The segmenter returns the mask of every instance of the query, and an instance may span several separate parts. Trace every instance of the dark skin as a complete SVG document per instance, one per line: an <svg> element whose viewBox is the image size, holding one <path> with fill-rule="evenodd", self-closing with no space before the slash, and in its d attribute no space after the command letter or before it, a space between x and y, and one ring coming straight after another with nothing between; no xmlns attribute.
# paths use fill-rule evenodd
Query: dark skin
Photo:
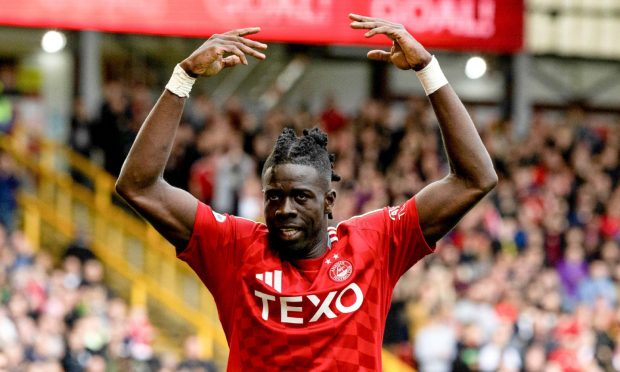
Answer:
<svg viewBox="0 0 620 372"><path fill-rule="evenodd" d="M163 179L163 172L169 157L176 131L180 121L186 99L176 96L165 89L143 124L123 166L116 184L116 191L160 232L168 240L179 250L185 249L191 235L197 207L197 200L186 191L173 187ZM248 39L244 37L259 32L261 28L254 27L234 30L220 35L214 35L180 64L189 75L208 77L215 75L225 68L231 68L241 64L247 64L247 55L263 60L267 57L261 52L267 49L267 45Z"/></svg>
<svg viewBox="0 0 620 372"><path fill-rule="evenodd" d="M197 207L197 200L187 192L170 186L162 177L184 106L185 100L165 90L145 121L125 162L116 185L117 191L165 237L180 250L185 248L191 235ZM446 85L430 95L429 99L437 116L450 166L450 172L442 179L428 185L415 196L421 227L427 242L432 245L453 228L462 217L496 185L497 177L490 158L465 108L451 87ZM332 210L336 196L328 180L319 176L315 169L306 165L280 165L266 171L263 180L265 195L265 215L270 233L270 239L282 247L291 259L319 257L326 251L327 214ZM264 60L266 45L244 37L259 32L259 28L247 28L213 36L180 64L192 76L213 76L225 68L247 63L247 55ZM368 59L384 61L404 70L420 70L430 62L432 55L400 25L381 19L350 14L351 28L368 30L365 36L385 35L394 42L390 51L374 50L368 52Z"/></svg>
<svg viewBox="0 0 620 372"><path fill-rule="evenodd" d="M450 85L445 85L430 95L429 99L439 122L445 149L450 163L450 172L442 179L428 185L415 195L421 228L428 244L432 245L452 229L461 218L489 192L494 188L498 180L490 157L483 144L471 119L464 106ZM383 34L392 40L393 45L390 51L372 50L367 55L369 59L391 63L400 69L419 71L431 62L432 56L416 39L412 37L402 25L381 19L350 14L351 28L368 30L364 35L368 37Z"/></svg>
<svg viewBox="0 0 620 372"><path fill-rule="evenodd" d="M285 258L292 259L314 258L322 256L327 246L327 214L332 212L336 196L335 190L329 188L330 182L312 166L295 164L280 164L267 169L263 177L264 196L264 212L272 246L277 247Z"/></svg>

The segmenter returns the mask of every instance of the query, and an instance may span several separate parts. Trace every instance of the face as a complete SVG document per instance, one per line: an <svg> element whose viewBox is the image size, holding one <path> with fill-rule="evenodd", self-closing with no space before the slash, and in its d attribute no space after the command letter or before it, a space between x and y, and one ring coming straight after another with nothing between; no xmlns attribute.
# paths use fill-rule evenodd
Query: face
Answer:
<svg viewBox="0 0 620 372"><path fill-rule="evenodd" d="M326 242L327 214L331 212L336 195L335 191L329 189L330 184L313 166L294 164L280 164L267 169L263 177L264 197L264 212L270 240L274 248L292 258L310 258L319 256L326 250Z"/></svg>

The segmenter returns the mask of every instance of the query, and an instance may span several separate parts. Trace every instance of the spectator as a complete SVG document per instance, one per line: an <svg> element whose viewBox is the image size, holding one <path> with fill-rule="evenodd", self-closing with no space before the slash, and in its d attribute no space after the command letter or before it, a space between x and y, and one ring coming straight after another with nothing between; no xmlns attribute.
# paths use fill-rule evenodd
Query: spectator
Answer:
<svg viewBox="0 0 620 372"><path fill-rule="evenodd" d="M131 111L125 93L126 89L121 82L115 81L111 81L106 84L104 91L105 101L102 105L99 119L95 124L93 129L95 145L103 151L104 157L104 169L113 175L118 175L124 159L129 148L127 142L131 143L132 139L130 132Z"/></svg>
<svg viewBox="0 0 620 372"><path fill-rule="evenodd" d="M573 309L578 299L578 295L577 290L580 284L588 275L588 266L585 258L585 254L582 247L577 243L567 247L564 257L558 264L557 269L561 280L565 303L564 306L568 309Z"/></svg>
<svg viewBox="0 0 620 372"><path fill-rule="evenodd" d="M184 358L178 366L178 371L183 372L214 372L217 370L211 361L201 358L201 351L202 345L197 336L190 336L185 339L183 346L184 354Z"/></svg>
<svg viewBox="0 0 620 372"><path fill-rule="evenodd" d="M65 257L60 267L54 267L49 256L43 252L35 253L35 250L20 231L14 232L10 238L5 238L4 231L0 226L0 324L0 369L11 371L63 371L75 372L117 370L149 370L156 371L164 367L152 350L153 328L144 309L134 307L129 314L125 302L112 296L111 291L103 284L103 268L100 262L91 258L83 263L72 254ZM168 371L176 369L168 363Z"/></svg>
<svg viewBox="0 0 620 372"><path fill-rule="evenodd" d="M19 181L17 177L17 173L12 159L4 152L0 151L0 223L10 234L15 228L15 215L17 207L17 191L19 187Z"/></svg>
<svg viewBox="0 0 620 372"><path fill-rule="evenodd" d="M504 322L497 327L490 342L481 347L479 359L480 371L511 371L516 372L521 370L521 357L519 351L515 346L511 345L513 334L512 324Z"/></svg>
<svg viewBox="0 0 620 372"><path fill-rule="evenodd" d="M409 362L414 354L420 370L433 370L429 360L461 370L495 370L521 368L527 371L578 370L620 370L620 339L618 335L617 293L620 288L620 137L617 130L619 115L591 115L575 107L565 111L535 111L527 137L519 142L510 137L508 123L493 119L477 123L501 178L494 194L476 207L460 225L438 244L437 254L407 274L394 297L394 323L387 324L386 339L405 343L408 353L398 353ZM334 222L385 204L396 205L417 192L425 182L435 180L447 165L426 102L413 97L405 103L365 101L355 113L345 116L328 96L323 110L314 113L303 107L277 107L254 118L239 98L221 106L204 94L195 94L189 105L166 176L187 188L202 201L254 219L262 198L254 186L272 142L283 127L320 122L330 131L330 151L337 153L336 172L342 176ZM144 345L151 354L152 333L127 335L130 311L124 302L101 289L101 267L85 258L80 262L66 257L58 268L49 268L16 229L14 219L2 218L10 233L0 232L0 364L26 370L34 354L36 335L47 329L37 350L43 354L52 352L56 343L55 334L48 329L49 317L66 320L62 333L67 351L61 362L65 368L101 368L101 353L107 368L129 369L133 357L130 345ZM151 96L146 86L129 87L118 81L106 84L106 99L91 138L105 152L106 169L116 175L129 141ZM16 173L5 154L0 154L0 215L15 214ZM406 109L397 119L390 114L397 103ZM99 342L84 342L83 334L98 334ZM445 340L440 346L421 341L432 338ZM131 316L134 332L140 322ZM84 126L76 126L75 140ZM101 319L110 326L101 331Z"/></svg>
<svg viewBox="0 0 620 372"><path fill-rule="evenodd" d="M9 133L13 127L15 119L15 114L13 104L7 95L4 94L5 87L1 80L0 83L0 133Z"/></svg>
<svg viewBox="0 0 620 372"><path fill-rule="evenodd" d="M347 119L344 114L340 111L336 105L336 101L334 95L328 95L325 101L323 110L320 115L320 121L323 127L328 134L332 134L344 128L347 123Z"/></svg>
<svg viewBox="0 0 620 372"><path fill-rule="evenodd" d="M617 288L612 281L607 266L601 261L595 261L590 264L590 273L589 277L579 283L578 292L579 299L582 303L589 304L595 304L600 299L604 301L608 306L613 307L617 306Z"/></svg>
<svg viewBox="0 0 620 372"><path fill-rule="evenodd" d="M448 372L452 370L452 364L456 357L457 349L457 336L451 315L448 308L441 308L430 311L433 314L429 322L419 330L416 334L414 347L416 360L418 364L419 371L424 372Z"/></svg>

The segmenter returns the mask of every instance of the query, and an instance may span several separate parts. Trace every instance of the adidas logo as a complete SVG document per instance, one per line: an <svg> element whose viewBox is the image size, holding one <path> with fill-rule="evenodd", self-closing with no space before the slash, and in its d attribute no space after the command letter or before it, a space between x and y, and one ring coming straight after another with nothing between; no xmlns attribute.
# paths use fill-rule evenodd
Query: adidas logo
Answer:
<svg viewBox="0 0 620 372"><path fill-rule="evenodd" d="M268 286L272 288L279 293L281 293L282 287L282 270L275 270L272 272L270 271L262 273L256 274L256 279L264 283Z"/></svg>

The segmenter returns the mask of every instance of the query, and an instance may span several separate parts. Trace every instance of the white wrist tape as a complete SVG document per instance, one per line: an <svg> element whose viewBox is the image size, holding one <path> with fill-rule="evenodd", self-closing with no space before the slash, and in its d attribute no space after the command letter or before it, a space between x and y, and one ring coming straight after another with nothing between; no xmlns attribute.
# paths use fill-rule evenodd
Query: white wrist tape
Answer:
<svg viewBox="0 0 620 372"><path fill-rule="evenodd" d="M178 64L177 64L174 69L171 77L165 88L169 90L172 93L178 96L183 98L188 97L194 83L195 83L196 79L188 75L186 71Z"/></svg>
<svg viewBox="0 0 620 372"><path fill-rule="evenodd" d="M445 76L442 71L437 59L433 55L431 62L421 70L415 72L422 85L427 96L433 93L443 86L449 84Z"/></svg>

